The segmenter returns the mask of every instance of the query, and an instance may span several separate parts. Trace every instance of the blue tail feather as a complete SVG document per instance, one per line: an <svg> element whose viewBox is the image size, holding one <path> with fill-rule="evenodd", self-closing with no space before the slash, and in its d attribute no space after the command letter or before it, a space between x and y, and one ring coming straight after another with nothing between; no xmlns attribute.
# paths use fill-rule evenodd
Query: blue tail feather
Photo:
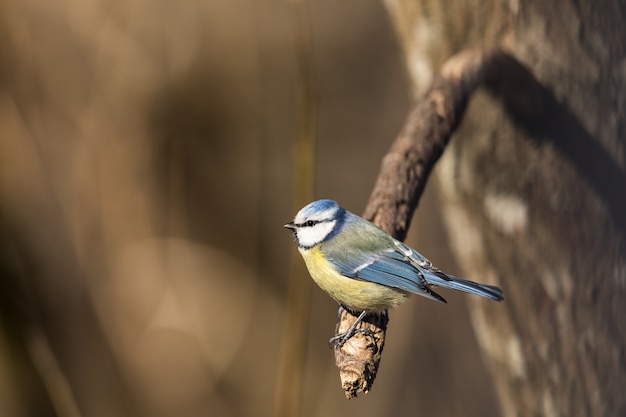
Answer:
<svg viewBox="0 0 626 417"><path fill-rule="evenodd" d="M480 296L497 301L501 301L504 299L502 290L496 286L478 283L457 277L443 274L446 278L432 274L427 274L426 278L429 284L437 286L461 291Z"/></svg>

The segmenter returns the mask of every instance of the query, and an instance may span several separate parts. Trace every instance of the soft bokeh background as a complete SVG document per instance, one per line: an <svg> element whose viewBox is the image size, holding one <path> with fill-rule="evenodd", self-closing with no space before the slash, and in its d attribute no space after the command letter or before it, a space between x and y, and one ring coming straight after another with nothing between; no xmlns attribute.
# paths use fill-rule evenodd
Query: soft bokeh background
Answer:
<svg viewBox="0 0 626 417"><path fill-rule="evenodd" d="M0 416L270 416L274 414L290 259L296 252L290 234L281 227L294 216L292 146L296 134L297 72L292 5L278 0L199 1L1 0L0 5ZM316 197L334 198L356 213L363 211L382 157L404 121L411 93L384 6L376 0L318 1L307 6L312 39L317 121ZM301 416L495 415L498 411L493 386L468 321L464 297L447 292L448 306L415 297L392 314L380 372L372 392L355 400L345 400L327 341L336 323L336 304L313 287L302 388ZM429 185L407 240L445 271L462 274L450 258L437 207L436 192Z"/></svg>

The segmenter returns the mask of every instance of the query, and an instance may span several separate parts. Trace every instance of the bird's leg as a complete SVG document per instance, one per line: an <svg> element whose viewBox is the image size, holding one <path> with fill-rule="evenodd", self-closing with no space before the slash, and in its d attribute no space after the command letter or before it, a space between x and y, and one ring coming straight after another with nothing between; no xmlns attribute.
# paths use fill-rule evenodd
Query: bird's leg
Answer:
<svg viewBox="0 0 626 417"><path fill-rule="evenodd" d="M369 313L366 311L362 311L355 321L351 325L346 332L338 334L329 339L329 345L332 349L335 345L336 346L340 347L344 345L346 341L352 337L355 333L360 332L371 334L373 334L372 330L365 328L361 328L357 329L357 327L366 316ZM341 317L342 310L346 308L340 304L339 310L339 314Z"/></svg>

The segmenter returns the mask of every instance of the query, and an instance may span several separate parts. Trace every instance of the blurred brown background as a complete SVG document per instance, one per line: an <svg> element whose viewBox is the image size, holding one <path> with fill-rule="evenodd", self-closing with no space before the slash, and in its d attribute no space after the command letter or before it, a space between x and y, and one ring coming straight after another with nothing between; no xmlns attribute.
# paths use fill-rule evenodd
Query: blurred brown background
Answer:
<svg viewBox="0 0 626 417"><path fill-rule="evenodd" d="M296 129L296 63L290 5L282 1L206 1L3 0L0 4L0 416L271 416L274 408L289 260L295 250L291 237L281 226L293 217L291 149ZM323 1L309 2L318 113L317 197L335 198L357 214L364 208L381 159L402 124L412 94L387 14L381 2L371 0ZM312 298L301 408L303 416L499 415L498 404L466 315L465 297L447 293L448 306L414 298L393 313L379 375L372 393L352 401L345 400L327 342L336 321L336 304L315 287ZM449 256L433 189L428 187L407 240L445 271L461 274Z"/></svg>

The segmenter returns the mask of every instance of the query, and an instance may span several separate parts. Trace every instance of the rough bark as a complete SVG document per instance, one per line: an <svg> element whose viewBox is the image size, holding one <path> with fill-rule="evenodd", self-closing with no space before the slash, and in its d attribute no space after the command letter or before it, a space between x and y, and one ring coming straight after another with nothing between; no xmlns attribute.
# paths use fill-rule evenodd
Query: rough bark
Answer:
<svg viewBox="0 0 626 417"><path fill-rule="evenodd" d="M478 86L482 85L496 97L521 128L534 133L535 137L550 142L578 168L586 180L605 201L618 233L625 234L624 218L619 214L626 212L626 196L618 191L625 182L620 168L612 162L610 156L598 146L569 110L558 103L552 94L534 78L532 74L512 56L501 50L495 49L490 51L468 50L449 59L429 89L410 114L400 134L383 160L378 178L366 209L364 216L398 239L403 240L420 197L432 169L442 154L462 116L469 98ZM375 320L365 324L375 335L362 334L343 348L335 347L336 362L341 371L342 384L349 398L368 391L373 383L384 344L386 320ZM346 328L356 319L351 313L343 312L337 329ZM604 181L608 178L618 179L618 182Z"/></svg>
<svg viewBox="0 0 626 417"><path fill-rule="evenodd" d="M414 91L422 92L446 54L467 47L501 44L522 63L499 69L506 74L531 72L539 84L511 83L512 90L487 77L487 95L479 91L471 99L464 121L439 164L437 174L442 211L449 230L452 245L467 278L501 285L507 298L503 306L470 301L473 324L493 372L503 413L507 416L528 415L612 416L626 414L626 397L622 396L626 380L626 326L621 318L626 288L624 150L626 126L626 73L624 69L626 29L623 6L618 2L604 2L601 6L591 1L547 3L531 0L505 4L477 1L444 3L410 0L386 1L405 56Z"/></svg>

